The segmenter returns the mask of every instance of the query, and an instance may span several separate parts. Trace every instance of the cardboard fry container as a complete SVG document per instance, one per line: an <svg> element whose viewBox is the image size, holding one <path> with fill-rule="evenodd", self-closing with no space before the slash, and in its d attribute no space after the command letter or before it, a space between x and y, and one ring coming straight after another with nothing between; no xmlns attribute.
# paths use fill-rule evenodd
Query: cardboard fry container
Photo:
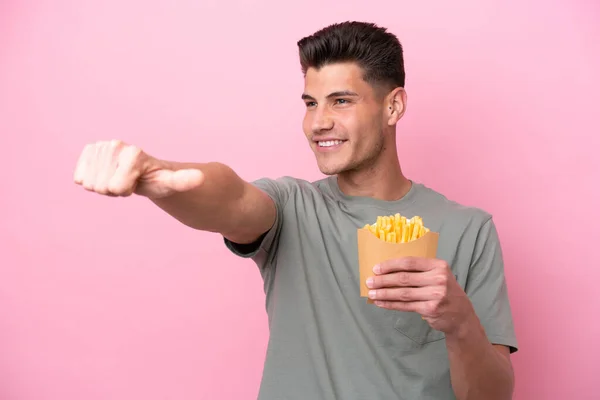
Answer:
<svg viewBox="0 0 600 400"><path fill-rule="evenodd" d="M373 303L373 300L368 298L369 289L366 285L367 278L374 276L373 267L377 264L390 259L405 257L414 257L435 258L437 254L437 250L439 233L430 231L416 240L404 243L391 243L381 240L368 230L360 227L357 231L360 286L360 297L367 297L367 303Z"/></svg>

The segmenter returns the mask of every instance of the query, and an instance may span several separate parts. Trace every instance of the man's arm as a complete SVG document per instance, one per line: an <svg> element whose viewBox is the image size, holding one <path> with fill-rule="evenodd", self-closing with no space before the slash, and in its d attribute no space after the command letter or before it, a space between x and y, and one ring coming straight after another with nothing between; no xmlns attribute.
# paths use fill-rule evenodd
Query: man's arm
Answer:
<svg viewBox="0 0 600 400"><path fill-rule="evenodd" d="M417 312L435 329L445 333L450 365L450 371L453 389L458 399L463 400L479 399L494 400L511 400L514 385L513 370L508 354L517 348L504 274L504 269L501 249L494 223L490 218L481 226L475 246L473 263L470 268L465 290L460 286L447 262L439 259L408 257L388 260L374 267L375 277L368 279L366 283L371 290L369 296L380 307L402 311Z"/></svg>
<svg viewBox="0 0 600 400"><path fill-rule="evenodd" d="M115 140L91 144L85 147L80 156L74 174L74 181L90 191L109 196L128 196L134 193L147 197L166 212L184 224L196 229L219 233L231 241L242 244L252 243L272 227L276 219L276 207L273 200L265 193L253 185L243 180L229 167L220 163L181 163L159 160L145 153L137 147Z"/></svg>
<svg viewBox="0 0 600 400"><path fill-rule="evenodd" d="M151 200L162 209L184 224L195 229L219 233L231 241L240 244L247 244L255 242L259 237L270 229L275 222L276 210L274 202L266 193L242 179L229 167L220 163L189 164L169 162L163 162L168 170L195 169L201 171L204 176L203 184L187 191L181 192L175 192L168 196Z"/></svg>
<svg viewBox="0 0 600 400"><path fill-rule="evenodd" d="M491 344L474 312L471 321L455 332L446 335L446 345L449 357L451 379L454 392L459 400L485 399L490 400L511 400L514 388L514 377L509 348L505 346Z"/></svg>
<svg viewBox="0 0 600 400"><path fill-rule="evenodd" d="M480 228L474 251L474 256L467 281L465 291L470 301L461 307L467 312L464 321L459 327L446 335L446 345L448 350L453 388L459 399L477 399L506 400L511 399L514 388L514 373L510 357L511 351L516 351L517 347L504 272L504 265L501 246L494 222L490 217Z"/></svg>
<svg viewBox="0 0 600 400"><path fill-rule="evenodd" d="M446 334L446 345L448 352L452 386L458 400L511 400L513 390L513 373L509 355L509 347L492 345L476 313L473 305L466 294L457 282L446 261L433 259L405 257L386 261L373 268L376 276L367 281L367 286L373 289L369 295L378 307L418 313L435 329L442 331Z"/></svg>

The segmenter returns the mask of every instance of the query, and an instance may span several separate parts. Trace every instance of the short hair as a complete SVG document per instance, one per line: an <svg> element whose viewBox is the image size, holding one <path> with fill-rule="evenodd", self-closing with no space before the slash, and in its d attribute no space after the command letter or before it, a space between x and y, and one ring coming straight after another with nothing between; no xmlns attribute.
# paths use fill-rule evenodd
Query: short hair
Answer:
<svg viewBox="0 0 600 400"><path fill-rule="evenodd" d="M378 87L382 86L390 90L396 87L405 87L405 75L402 44L394 34L387 32L387 28L379 27L373 23L349 21L330 25L298 41L301 68L304 76L310 67L317 69L329 64L345 62L353 62L360 66L364 73L363 78L366 82Z"/></svg>

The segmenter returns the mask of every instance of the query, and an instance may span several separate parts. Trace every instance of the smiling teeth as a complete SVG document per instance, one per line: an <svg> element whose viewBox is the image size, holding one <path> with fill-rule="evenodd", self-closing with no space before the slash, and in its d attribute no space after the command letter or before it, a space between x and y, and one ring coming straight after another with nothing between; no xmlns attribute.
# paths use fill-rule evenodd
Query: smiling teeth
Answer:
<svg viewBox="0 0 600 400"><path fill-rule="evenodd" d="M328 147L340 144L343 142L340 140L333 140L331 141L322 141L318 142L319 147Z"/></svg>

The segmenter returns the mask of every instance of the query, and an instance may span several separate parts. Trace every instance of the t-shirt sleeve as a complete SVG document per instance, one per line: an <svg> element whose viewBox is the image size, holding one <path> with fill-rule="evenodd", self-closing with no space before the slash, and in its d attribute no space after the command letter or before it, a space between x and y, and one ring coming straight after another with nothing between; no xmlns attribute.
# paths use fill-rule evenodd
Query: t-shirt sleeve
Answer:
<svg viewBox="0 0 600 400"><path fill-rule="evenodd" d="M491 343L508 346L511 353L517 352L518 348L514 327L513 320L504 271L503 255L497 231L493 221L490 217L482 226L477 237L474 254L465 290L470 299Z"/></svg>
<svg viewBox="0 0 600 400"><path fill-rule="evenodd" d="M243 244L235 243L226 238L224 240L226 247L234 254L240 257L253 259L257 263L259 267L265 267L273 258L277 250L279 237L283 223L283 210L289 198L292 185L289 178L284 177L276 179L264 178L251 182L256 187L260 189L268 195L274 202L276 209L276 218L272 227L253 243L247 244Z"/></svg>

